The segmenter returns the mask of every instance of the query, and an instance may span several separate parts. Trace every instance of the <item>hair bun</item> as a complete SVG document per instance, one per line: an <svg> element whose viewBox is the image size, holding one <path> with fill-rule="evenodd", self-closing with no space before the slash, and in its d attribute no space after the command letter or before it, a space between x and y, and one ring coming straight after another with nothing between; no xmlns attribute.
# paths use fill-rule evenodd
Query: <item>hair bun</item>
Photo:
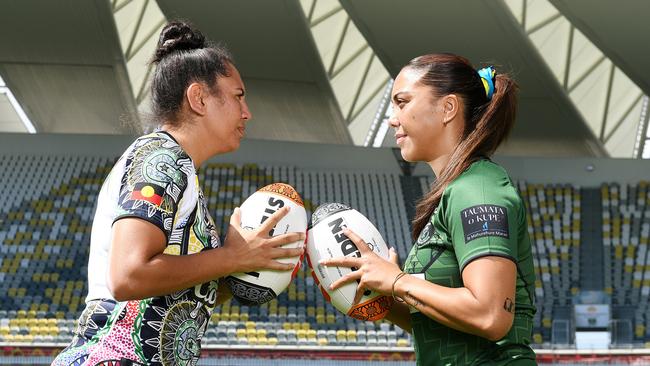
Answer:
<svg viewBox="0 0 650 366"><path fill-rule="evenodd" d="M166 56L176 51L183 50L189 50L203 48L206 46L205 38L198 29L196 29L186 23L177 21L168 23L162 30L159 39L157 47L152 62L156 63L163 59Z"/></svg>

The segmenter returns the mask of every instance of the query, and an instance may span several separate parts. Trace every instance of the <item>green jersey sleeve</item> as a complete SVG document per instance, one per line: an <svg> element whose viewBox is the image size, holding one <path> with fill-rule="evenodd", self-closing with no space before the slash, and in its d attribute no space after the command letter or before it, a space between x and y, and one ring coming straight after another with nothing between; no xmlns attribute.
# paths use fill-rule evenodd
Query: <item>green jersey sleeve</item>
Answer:
<svg viewBox="0 0 650 366"><path fill-rule="evenodd" d="M462 177L449 186L442 198L441 203L445 209L444 216L459 265L461 273L467 264L478 258L486 256L498 256L510 259L517 263L518 238L520 229L521 207L521 201L517 193L512 187L509 177L505 174L473 174Z"/></svg>

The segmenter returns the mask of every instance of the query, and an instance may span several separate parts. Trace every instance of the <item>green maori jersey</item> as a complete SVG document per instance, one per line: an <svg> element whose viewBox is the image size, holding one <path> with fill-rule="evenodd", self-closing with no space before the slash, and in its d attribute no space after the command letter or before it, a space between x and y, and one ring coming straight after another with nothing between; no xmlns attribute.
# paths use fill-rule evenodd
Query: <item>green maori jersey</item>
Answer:
<svg viewBox="0 0 650 366"><path fill-rule="evenodd" d="M405 272L418 276L438 285L455 288L464 286L461 273L469 262L485 256L498 256L510 259L517 264L517 272L514 322L508 334L501 340L494 342L481 337L458 331L441 324L419 312L412 310L411 319L418 365L535 365L535 354L529 346L532 334L533 318L536 311L534 304L534 287L535 277L531 247L528 235L525 206L504 169L490 160L480 160L474 163L445 189L439 205L413 246L405 263Z"/></svg>

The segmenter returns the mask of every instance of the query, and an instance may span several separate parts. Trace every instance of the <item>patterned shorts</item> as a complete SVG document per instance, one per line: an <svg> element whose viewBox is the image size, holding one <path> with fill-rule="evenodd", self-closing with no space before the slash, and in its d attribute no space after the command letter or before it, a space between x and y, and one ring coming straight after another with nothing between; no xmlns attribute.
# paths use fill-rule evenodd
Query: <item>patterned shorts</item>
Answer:
<svg viewBox="0 0 650 366"><path fill-rule="evenodd" d="M106 323L117 303L113 300L109 299L98 299L89 301L78 320L78 323L74 331L72 341L56 358L51 365L54 366L76 366L83 365L88 356L91 351L87 344ZM110 365L126 365L129 363L114 363Z"/></svg>

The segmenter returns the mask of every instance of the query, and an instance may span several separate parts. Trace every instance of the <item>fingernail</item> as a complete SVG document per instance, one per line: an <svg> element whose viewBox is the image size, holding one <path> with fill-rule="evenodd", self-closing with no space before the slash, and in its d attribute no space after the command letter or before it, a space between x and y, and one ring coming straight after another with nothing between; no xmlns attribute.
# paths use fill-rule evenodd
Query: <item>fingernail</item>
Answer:
<svg viewBox="0 0 650 366"><path fill-rule="evenodd" d="M331 290L335 289L334 288L333 285L330 285L329 288Z"/></svg>
<svg viewBox="0 0 650 366"><path fill-rule="evenodd" d="M351 231L346 227L344 228L343 229L344 234L345 233L349 233Z"/></svg>

